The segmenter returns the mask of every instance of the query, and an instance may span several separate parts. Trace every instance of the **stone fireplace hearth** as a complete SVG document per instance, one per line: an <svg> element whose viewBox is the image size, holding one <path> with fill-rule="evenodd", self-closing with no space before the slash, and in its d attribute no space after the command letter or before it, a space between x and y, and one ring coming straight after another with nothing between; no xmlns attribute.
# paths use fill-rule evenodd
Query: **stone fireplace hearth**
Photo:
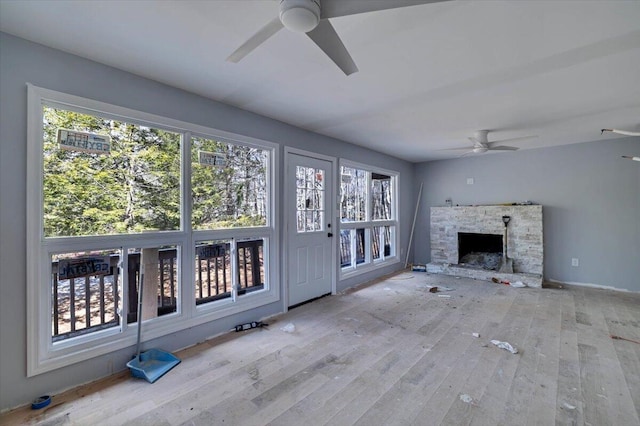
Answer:
<svg viewBox="0 0 640 426"><path fill-rule="evenodd" d="M513 206L478 206L432 207L430 227L431 235L431 262L427 266L427 272L487 280L495 278L512 282L521 281L532 287L541 287L543 275L543 229L541 205L515 205ZM508 274L489 269L495 266L496 253L502 253L502 237L505 231L502 216L511 216L508 228L507 255L513 262L513 273ZM488 263L482 267L476 264L472 265L460 263L464 256L474 252L473 258L489 259Z"/></svg>

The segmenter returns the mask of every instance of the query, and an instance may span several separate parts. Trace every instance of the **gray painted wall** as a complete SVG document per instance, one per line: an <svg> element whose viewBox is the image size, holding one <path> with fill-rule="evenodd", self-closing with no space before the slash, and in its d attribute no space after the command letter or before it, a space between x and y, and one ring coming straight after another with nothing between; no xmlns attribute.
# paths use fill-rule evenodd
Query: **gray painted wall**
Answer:
<svg viewBox="0 0 640 426"><path fill-rule="evenodd" d="M400 191L400 223L411 223L415 201L401 195L412 190L413 164L344 142L312 133L177 89L5 34L0 34L0 272L0 411L31 401L39 395L55 393L63 389L93 380L123 369L132 354L133 348L118 351L31 378L26 378L26 242L26 125L26 82L46 88L184 121L267 140L281 144L279 182L282 189L284 146L290 146L398 171L406 191ZM149 342L149 346L172 350L188 346L230 329L233 325L253 320L281 311L282 303L274 304L203 325ZM339 290L393 271L401 264L338 282ZM401 227L401 247L407 247L411 225Z"/></svg>
<svg viewBox="0 0 640 426"><path fill-rule="evenodd" d="M415 235L415 258L418 263L430 262L429 206L445 206L445 200L451 196L454 205L483 204L532 201L543 205L545 279L571 283L591 284L640 291L640 163L621 158L621 154L640 156L640 137L627 137L619 139L584 143L564 146L423 163L416 166L416 188L424 181L423 195ZM579 258L579 267L571 267L571 258ZM466 185L467 177L474 177L474 185Z"/></svg>

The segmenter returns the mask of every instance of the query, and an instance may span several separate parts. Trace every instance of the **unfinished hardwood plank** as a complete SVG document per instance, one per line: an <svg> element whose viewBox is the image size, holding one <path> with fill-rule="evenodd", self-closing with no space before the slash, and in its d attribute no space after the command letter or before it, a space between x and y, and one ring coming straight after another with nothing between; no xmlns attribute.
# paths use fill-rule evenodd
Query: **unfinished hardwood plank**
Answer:
<svg viewBox="0 0 640 426"><path fill-rule="evenodd" d="M486 424L488 418L499 424L502 417L515 407L508 404L509 399L514 400L509 396L519 387L518 377L522 377L521 369L518 369L522 360L523 352L530 356L529 349L523 347L524 342L528 337L530 327L537 297L533 298L534 293L518 290L513 303L497 330L489 338L511 343L515 348L519 349L519 354L514 355L507 351L490 345L492 349L500 359L490 377L484 393L478 401L478 410L479 414L473 417L470 424Z"/></svg>
<svg viewBox="0 0 640 426"><path fill-rule="evenodd" d="M496 424L639 425L640 389L640 345L610 338L613 333L640 339L640 295L568 286L556 289L517 289L492 283L419 273L405 273L316 301L269 319L269 329L224 334L178 353L183 362L153 385L130 377L128 371L54 396L51 406L35 412L26 407L0 415L1 424L184 425L232 424L237 425L333 425ZM511 342L522 352L515 356L488 343L491 338ZM452 292L429 293L428 286L454 287ZM297 328L292 334L280 329L291 321ZM481 338L471 337L473 332L481 333Z"/></svg>
<svg viewBox="0 0 640 426"><path fill-rule="evenodd" d="M386 392L377 399L372 407L358 419L357 424L370 424L375 421L395 423L400 424L405 423L410 424L432 395L437 391L438 387L458 365L469 345L476 344L471 337L472 330L478 325L474 313L481 310L473 297L465 297L462 304L455 306L456 299L446 306L451 307L440 316L438 324L431 323L419 331L424 333L432 347L430 351L426 354L413 366ZM450 314L461 318L455 322L451 322L449 312L453 312L454 308L459 309L466 314ZM469 296L478 290L491 291L490 287L469 287ZM419 401L404 397L404 395L420 395Z"/></svg>
<svg viewBox="0 0 640 426"><path fill-rule="evenodd" d="M560 333L560 341L558 367L556 408L555 412L556 424L569 425L579 425L584 424L583 411L583 404L581 398L582 393L580 379L580 362L578 352L578 334L575 311L574 295L569 289L555 290L556 296L562 303L562 319Z"/></svg>

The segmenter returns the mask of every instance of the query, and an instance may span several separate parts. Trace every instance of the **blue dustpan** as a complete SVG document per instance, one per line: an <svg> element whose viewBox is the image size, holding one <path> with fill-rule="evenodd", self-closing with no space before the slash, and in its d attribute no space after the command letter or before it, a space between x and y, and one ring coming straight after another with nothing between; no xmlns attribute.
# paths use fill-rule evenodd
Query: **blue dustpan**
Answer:
<svg viewBox="0 0 640 426"><path fill-rule="evenodd" d="M148 382L153 383L163 375L181 362L181 360L172 354L158 349L151 349L140 354L126 364L130 370L133 377L146 379Z"/></svg>
<svg viewBox="0 0 640 426"><path fill-rule="evenodd" d="M142 378L146 379L148 382L153 383L163 375L181 362L181 360L170 353L159 349L151 349L142 353L140 352L142 317L142 300L144 273L144 263L141 262L138 290L137 342L136 349L137 354L133 359L126 364L130 370L133 377Z"/></svg>

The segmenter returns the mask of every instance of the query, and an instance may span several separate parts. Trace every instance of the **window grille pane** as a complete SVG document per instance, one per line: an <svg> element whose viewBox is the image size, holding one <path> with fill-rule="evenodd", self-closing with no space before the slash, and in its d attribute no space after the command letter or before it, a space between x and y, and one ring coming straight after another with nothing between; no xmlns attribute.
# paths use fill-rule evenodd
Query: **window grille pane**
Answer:
<svg viewBox="0 0 640 426"><path fill-rule="evenodd" d="M381 227L377 226L373 227L372 238L372 257L374 261L383 259L388 257L395 256L395 247L393 243L395 240L395 226L383 226Z"/></svg>
<svg viewBox="0 0 640 426"><path fill-rule="evenodd" d="M118 267L121 253L121 249L106 249L103 250L55 254L51 256L52 314L52 341L55 342L69 338L87 334L96 331L120 326L119 310L119 296L122 284L122 276Z"/></svg>
<svg viewBox="0 0 640 426"><path fill-rule="evenodd" d="M355 237L356 253L356 264L360 264L365 262L366 256L365 249L366 251L365 244L365 228L360 228L355 230L355 233L352 233L352 237Z"/></svg>
<svg viewBox="0 0 640 426"><path fill-rule="evenodd" d="M97 235L176 230L180 229L180 159L181 135L160 129L146 127L115 120L43 106L43 189L44 235L50 237ZM102 151L91 150L96 144L87 144L87 135L79 132L89 133L94 138L110 138L110 144L102 144Z"/></svg>
<svg viewBox="0 0 640 426"><path fill-rule="evenodd" d="M260 238L256 239L250 239L238 241L236 250L237 254L238 276L238 295L241 296L256 291L263 290L265 286L264 253L264 246L267 240Z"/></svg>
<svg viewBox="0 0 640 426"><path fill-rule="evenodd" d="M341 169L341 222L366 221L367 188L367 171L343 166Z"/></svg>
<svg viewBox="0 0 640 426"><path fill-rule="evenodd" d="M374 261L382 259L382 252L380 248L383 243L384 234L381 238L380 232L381 234L382 227L373 227L372 238L372 245L371 249L372 253L372 258Z"/></svg>
<svg viewBox="0 0 640 426"><path fill-rule="evenodd" d="M197 241L195 247L196 256L195 273L195 296L197 305L213 301L231 297L232 283L231 258L231 240L210 240L208 241Z"/></svg>
<svg viewBox="0 0 640 426"><path fill-rule="evenodd" d="M351 243L351 230L340 230L340 264L342 268L352 266Z"/></svg>
<svg viewBox="0 0 640 426"><path fill-rule="evenodd" d="M144 285L143 294L143 303L142 316L145 320L169 314L177 311L178 302L177 297L179 285L179 266L180 262L178 246L172 245L149 248L133 248L128 250L128 296L129 302L127 312L127 323L137 322L138 300L138 293L140 285ZM141 272L144 264L144 278Z"/></svg>
<svg viewBox="0 0 640 426"><path fill-rule="evenodd" d="M191 139L192 173L191 179L193 200L192 217L192 225L196 230L259 226L267 225L268 203L267 196L268 192L267 169L269 152L265 150L208 139L195 137Z"/></svg>
<svg viewBox="0 0 640 426"><path fill-rule="evenodd" d="M372 205L372 220L388 220L392 219L392 177L375 173L372 173L371 195Z"/></svg>

